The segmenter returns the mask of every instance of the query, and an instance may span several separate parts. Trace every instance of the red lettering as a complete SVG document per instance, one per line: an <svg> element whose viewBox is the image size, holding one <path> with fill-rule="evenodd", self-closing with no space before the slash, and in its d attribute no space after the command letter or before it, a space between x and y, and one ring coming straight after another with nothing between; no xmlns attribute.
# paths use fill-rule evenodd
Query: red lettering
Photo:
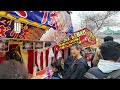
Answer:
<svg viewBox="0 0 120 90"><path fill-rule="evenodd" d="M12 22L12 20L8 20L10 21L7 21L8 26L10 26Z"/></svg>
<svg viewBox="0 0 120 90"><path fill-rule="evenodd" d="M22 39L25 39L25 35L27 35L29 31L28 28L27 30L23 30L23 33L20 35L18 36Z"/></svg>
<svg viewBox="0 0 120 90"><path fill-rule="evenodd" d="M10 33L10 36L13 36L14 35L14 31L13 29Z"/></svg>
<svg viewBox="0 0 120 90"><path fill-rule="evenodd" d="M50 13L51 22L50 20L48 23L51 27L52 26L55 24L55 27L58 31L59 27L57 21L58 13L60 12L55 11L57 12L53 11L54 12Z"/></svg>
<svg viewBox="0 0 120 90"><path fill-rule="evenodd" d="M40 23L45 24L47 21L48 15L48 11L44 11L44 16L43 14L42 22Z"/></svg>
<svg viewBox="0 0 120 90"><path fill-rule="evenodd" d="M6 31L7 31L12 29L10 27L6 27Z"/></svg>
<svg viewBox="0 0 120 90"><path fill-rule="evenodd" d="M2 25L0 27L0 36L2 37L6 37L5 33L6 31L5 27Z"/></svg>
<svg viewBox="0 0 120 90"><path fill-rule="evenodd" d="M27 12L25 11L15 11L16 14L21 17L26 18L27 16Z"/></svg>
<svg viewBox="0 0 120 90"><path fill-rule="evenodd" d="M18 38L19 37L19 33L15 33L13 29L10 33L10 36L13 36L13 38Z"/></svg>
<svg viewBox="0 0 120 90"><path fill-rule="evenodd" d="M14 37L12 38L18 38L19 34L20 33L15 33Z"/></svg>

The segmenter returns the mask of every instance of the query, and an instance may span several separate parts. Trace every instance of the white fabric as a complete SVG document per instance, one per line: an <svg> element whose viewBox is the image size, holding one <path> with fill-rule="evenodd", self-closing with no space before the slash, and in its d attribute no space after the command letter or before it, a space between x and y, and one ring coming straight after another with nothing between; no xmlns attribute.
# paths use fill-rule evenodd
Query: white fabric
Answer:
<svg viewBox="0 0 120 90"><path fill-rule="evenodd" d="M46 49L44 49L43 52L43 69L47 68L46 67Z"/></svg>
<svg viewBox="0 0 120 90"><path fill-rule="evenodd" d="M54 57L54 53L52 49L53 48L49 48L49 51L48 60L49 58L48 62L48 66L51 65L52 61L52 57Z"/></svg>
<svg viewBox="0 0 120 90"><path fill-rule="evenodd" d="M38 69L41 70L40 63L41 50L37 50L37 59Z"/></svg>
<svg viewBox="0 0 120 90"><path fill-rule="evenodd" d="M52 49L53 48L49 48L49 53L48 57L54 57L54 53Z"/></svg>
<svg viewBox="0 0 120 90"><path fill-rule="evenodd" d="M62 57L62 55L61 51L58 51L57 58L58 59Z"/></svg>
<svg viewBox="0 0 120 90"><path fill-rule="evenodd" d="M112 62L107 60L103 60L101 58L98 64L98 68L104 73L109 73L115 70L116 70L120 69L120 62Z"/></svg>

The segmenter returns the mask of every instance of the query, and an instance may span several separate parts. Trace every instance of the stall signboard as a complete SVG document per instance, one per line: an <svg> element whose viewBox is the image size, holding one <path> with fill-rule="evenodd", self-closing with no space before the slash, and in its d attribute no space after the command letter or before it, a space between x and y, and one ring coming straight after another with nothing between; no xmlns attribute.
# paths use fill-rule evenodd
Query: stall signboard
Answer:
<svg viewBox="0 0 120 90"><path fill-rule="evenodd" d="M4 18L6 17L1 17L0 20L0 37L3 38L14 38L21 39L25 40L23 39L28 40L40 40L40 39L45 32L45 31L39 28L29 25L22 23L21 24L21 32L19 33L15 33L14 28L14 21L10 19Z"/></svg>
<svg viewBox="0 0 120 90"><path fill-rule="evenodd" d="M9 13L13 16L17 18L24 18L32 22L36 22L40 24L45 25L52 28L56 30L61 30L59 31L67 32L72 25L71 18L70 14L67 13L67 11L6 11Z"/></svg>
<svg viewBox="0 0 120 90"><path fill-rule="evenodd" d="M61 42L58 44L59 48L59 49L63 49L68 48L73 44L75 43L79 43L82 44L83 47L85 47L89 45L92 45L96 43L96 37L94 35L89 29L85 28L79 31L73 33L75 34L69 36L69 37L65 39Z"/></svg>

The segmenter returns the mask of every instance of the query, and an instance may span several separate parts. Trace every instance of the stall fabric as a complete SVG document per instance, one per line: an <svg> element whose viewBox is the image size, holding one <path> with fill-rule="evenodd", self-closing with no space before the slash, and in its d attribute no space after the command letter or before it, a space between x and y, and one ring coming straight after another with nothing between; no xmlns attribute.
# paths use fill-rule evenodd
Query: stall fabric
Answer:
<svg viewBox="0 0 120 90"><path fill-rule="evenodd" d="M36 51L35 56L35 64L39 69L40 70L45 69L48 65L49 60L48 56L49 52L49 47L48 49L36 50L35 53ZM46 55L43 55L44 54Z"/></svg>
<svg viewBox="0 0 120 90"><path fill-rule="evenodd" d="M23 18L30 21L31 22L37 22L38 24L47 26L56 30L59 30L63 32L67 32L69 29L70 28L72 27L71 17L70 13L69 15L66 11L7 11L8 13L17 18Z"/></svg>
<svg viewBox="0 0 120 90"><path fill-rule="evenodd" d="M42 49L44 50L36 50L35 53L35 66L37 66L39 70L45 69L48 65L48 50L46 49Z"/></svg>
<svg viewBox="0 0 120 90"><path fill-rule="evenodd" d="M49 66L50 64L58 60L58 59L57 59L58 53L60 51L56 50L56 47L52 47L53 54L51 56L49 55L50 54L50 51L49 48L43 49L42 50L36 50L36 53L35 53L36 55L35 55L35 64L38 68L41 68L39 70L45 69L47 66ZM63 59L64 57L63 53L62 53L62 56L59 56L60 57ZM45 56L42 54L45 53ZM54 54L54 55L53 55ZM50 56L50 57L49 57Z"/></svg>
<svg viewBox="0 0 120 90"><path fill-rule="evenodd" d="M14 28L14 21L13 20L2 17L0 19L0 37L5 38L17 38L21 39L34 40L39 40L45 32L45 31L39 28L37 28L33 26L22 23L21 24L22 28L21 26L21 32L19 33L15 33Z"/></svg>

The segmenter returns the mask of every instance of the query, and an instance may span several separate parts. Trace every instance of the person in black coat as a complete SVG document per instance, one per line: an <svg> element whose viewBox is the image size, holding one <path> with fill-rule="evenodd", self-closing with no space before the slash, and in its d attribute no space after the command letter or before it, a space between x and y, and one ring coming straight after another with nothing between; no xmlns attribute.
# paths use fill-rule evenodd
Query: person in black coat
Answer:
<svg viewBox="0 0 120 90"><path fill-rule="evenodd" d="M83 50L81 45L77 43L75 45L74 43L71 47L71 54L73 58L72 62L65 73L64 74L63 79L84 79L84 74L88 71L89 67L85 59L83 58L82 53Z"/></svg>
<svg viewBox="0 0 120 90"><path fill-rule="evenodd" d="M73 62L73 58L74 57L70 56L64 61L64 72L65 74L72 63Z"/></svg>

